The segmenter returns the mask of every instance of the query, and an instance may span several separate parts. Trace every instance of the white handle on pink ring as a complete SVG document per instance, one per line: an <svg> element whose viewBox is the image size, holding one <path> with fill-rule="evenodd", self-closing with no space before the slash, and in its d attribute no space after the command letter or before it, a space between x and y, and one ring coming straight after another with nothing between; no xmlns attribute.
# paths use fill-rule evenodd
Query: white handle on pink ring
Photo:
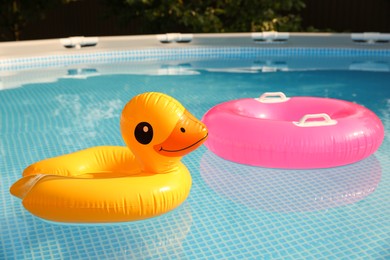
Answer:
<svg viewBox="0 0 390 260"><path fill-rule="evenodd" d="M293 122L296 126L303 127L307 127L324 126L328 126L337 124L337 121L331 118L328 114L324 113L319 113L321 114L307 114L300 119L299 122ZM324 119L321 121L317 121L319 120L313 121L307 121L310 119L322 119L320 118Z"/></svg>
<svg viewBox="0 0 390 260"><path fill-rule="evenodd" d="M262 103L278 103L287 101L290 98L287 98L285 94L282 92L265 92L258 98L256 100Z"/></svg>

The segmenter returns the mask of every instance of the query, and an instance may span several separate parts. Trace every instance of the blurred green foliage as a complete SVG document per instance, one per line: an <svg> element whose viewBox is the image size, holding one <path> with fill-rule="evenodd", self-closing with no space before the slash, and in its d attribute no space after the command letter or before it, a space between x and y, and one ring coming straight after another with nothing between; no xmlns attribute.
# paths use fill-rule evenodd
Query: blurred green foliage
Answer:
<svg viewBox="0 0 390 260"><path fill-rule="evenodd" d="M159 33L179 31L184 32L202 33L223 32L274 31L301 31L301 19L299 13L305 6L304 0L197 0L188 1L180 0L102 0L107 7L110 14L115 16L124 24L137 18L140 28L140 33Z"/></svg>
<svg viewBox="0 0 390 260"><path fill-rule="evenodd" d="M305 6L305 0L190 0L96 0L105 7L106 18L115 18L121 24L136 23L137 27L133 33L142 34L177 32L205 33L220 32L280 31L302 31L300 13ZM0 39L7 39L20 40L23 30L27 24L44 18L50 9L66 4L84 0L0 0L0 34Z"/></svg>

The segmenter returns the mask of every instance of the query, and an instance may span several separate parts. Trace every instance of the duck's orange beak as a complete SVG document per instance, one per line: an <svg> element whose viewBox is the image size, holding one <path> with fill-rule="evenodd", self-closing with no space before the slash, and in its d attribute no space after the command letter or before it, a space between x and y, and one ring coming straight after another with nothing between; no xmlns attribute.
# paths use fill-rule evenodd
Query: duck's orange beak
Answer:
<svg viewBox="0 0 390 260"><path fill-rule="evenodd" d="M172 157L181 157L189 153L197 148L207 139L208 133L206 126L186 110L185 111L173 130L167 139L163 142L154 146L155 151L165 156Z"/></svg>

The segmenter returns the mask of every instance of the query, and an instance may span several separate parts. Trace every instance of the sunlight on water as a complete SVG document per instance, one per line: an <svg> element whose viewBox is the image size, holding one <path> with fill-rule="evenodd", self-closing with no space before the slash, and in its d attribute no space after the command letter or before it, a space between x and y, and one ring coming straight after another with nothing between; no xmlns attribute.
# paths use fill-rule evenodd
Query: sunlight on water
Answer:
<svg viewBox="0 0 390 260"><path fill-rule="evenodd" d="M342 99L360 104L372 110L382 119L386 133L390 132L390 60L388 56L381 57L357 56L339 57L272 56L240 57L236 53L233 58L194 58L178 61L173 58L162 61L127 62L72 65L43 69L0 71L0 229L0 259L144 259L155 258L198 259L209 258L213 259L312 258L380 259L388 256L389 227L390 143L387 134L382 145L374 155L355 164L335 168L312 170L281 170L239 165L219 158L203 146L183 159L193 178L193 186L188 200L176 210L163 216L143 221L116 225L61 225L45 222L33 216L23 208L20 202L9 194L9 186L18 179L26 166L38 160L98 145L124 145L119 128L119 120L122 107L136 94L149 91L163 92L176 98L196 117L201 118L208 109L222 102L239 98L258 97L265 92L283 91L287 96L315 96Z"/></svg>

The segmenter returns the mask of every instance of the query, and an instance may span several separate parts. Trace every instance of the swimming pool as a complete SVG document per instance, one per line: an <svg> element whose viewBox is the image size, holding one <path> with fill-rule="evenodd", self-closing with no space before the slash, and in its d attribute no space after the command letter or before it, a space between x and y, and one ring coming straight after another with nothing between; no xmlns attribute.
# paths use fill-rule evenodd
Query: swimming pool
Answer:
<svg viewBox="0 0 390 260"><path fill-rule="evenodd" d="M53 46L53 42L30 43L34 53L23 50L11 56L13 46L8 45L2 49L7 55L0 59L0 228L0 259L160 259L164 258L185 259L256 259L260 258L319 259L324 258L363 259L384 259L390 256L389 186L390 182L390 144L387 133L390 129L390 52L387 44L376 46L353 43L343 44L347 37L322 35L302 40L300 35L291 35L288 41L254 42L250 35L234 35L203 37L194 35L189 44L187 37L165 38L165 43L155 42L155 37L115 38L100 39L96 47L73 48L68 41L68 48ZM257 96L266 91L282 91L289 96L316 96L337 98L359 103L374 111L381 119L385 127L385 141L374 155L355 164L335 168L316 170L283 170L244 166L220 159L203 146L183 159L193 178L193 186L189 198L177 209L163 216L147 220L116 225L60 225L42 221L24 210L20 202L9 194L9 186L20 177L23 168L35 161L97 145L123 145L119 127L119 118L122 107L132 96L147 91L163 92L176 98L192 113L199 118L214 105L232 99ZM86 45L93 45L95 39L90 39ZM323 39L329 39L330 48ZM137 41L146 43L139 47Z"/></svg>

